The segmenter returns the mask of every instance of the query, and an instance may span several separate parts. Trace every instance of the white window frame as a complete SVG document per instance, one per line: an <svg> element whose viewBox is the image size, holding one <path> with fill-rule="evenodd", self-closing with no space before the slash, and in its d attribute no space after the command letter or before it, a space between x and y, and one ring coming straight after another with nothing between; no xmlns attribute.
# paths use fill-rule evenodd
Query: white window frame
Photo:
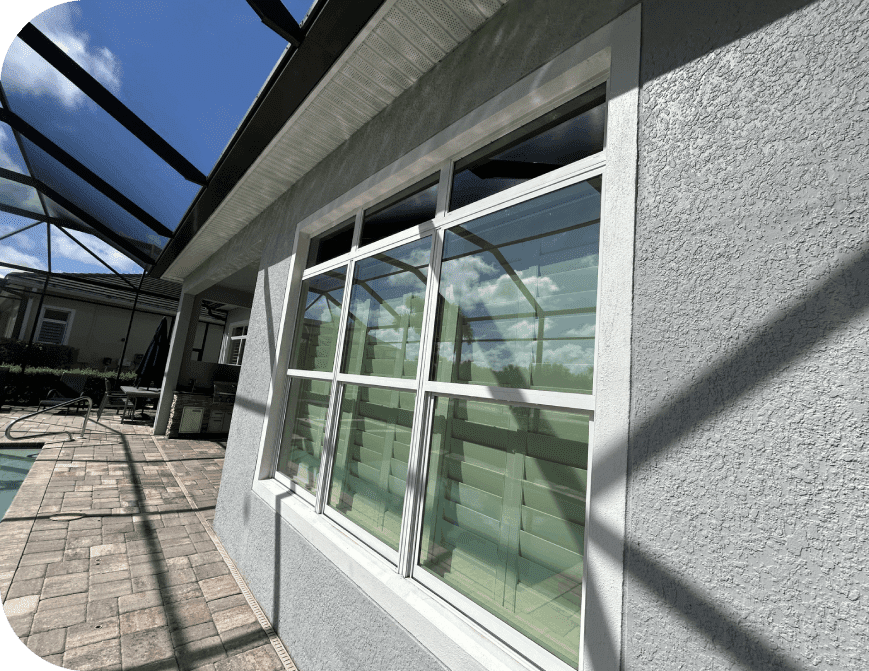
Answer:
<svg viewBox="0 0 869 671"><path fill-rule="evenodd" d="M573 395L576 410L590 413L589 468L580 670L618 670L620 663L624 527L626 483L637 141L640 32L640 6L636 6L341 197L297 225L277 349L277 359L268 396L253 491L345 573L377 603L393 614L411 633L452 669L469 668L476 662L488 669L570 669L566 664L448 586L411 570L419 547L390 556L354 523L323 513L328 451L325 447L317 498L295 490L274 469L283 428L290 350L298 304L298 290L303 278L347 263L346 303L352 280L354 259L433 233L433 258L439 258L445 228L606 172L601 209L600 254L594 396ZM435 220L359 249L358 242L363 211L439 169L442 187L450 181L452 163L604 81L608 81L606 151L451 212L447 212L447 189L441 187ZM419 376L411 458L418 457L429 432L416 426L429 392L474 396L482 391L503 402L547 403L546 392L481 388L430 382ZM312 268L304 268L310 238L344 221L356 212L357 224L351 252ZM293 372L294 376L404 388L402 381L338 374L343 338L339 332L334 374ZM412 483L425 483L425 473L410 474L402 524L421 524L421 510L408 512L409 501L423 502L411 493ZM326 447L330 444L335 411L334 395L327 417ZM419 367L423 368L428 352L421 351ZM423 318L430 327L434 310ZM411 536L418 546L420 531Z"/></svg>
<svg viewBox="0 0 869 671"><path fill-rule="evenodd" d="M241 320L228 324L225 328L219 361L224 364L235 365L239 366L242 364L230 364L229 359L232 349L231 344L233 340L241 340L245 341L245 348L248 334L241 336L233 337L231 334L233 330L238 327L249 327L249 320Z"/></svg>
<svg viewBox="0 0 869 671"><path fill-rule="evenodd" d="M72 308L48 305L43 304L38 320L34 342L45 344L56 344L43 341L39 339L40 337L43 324L46 321L45 314L47 310L54 310L60 312L64 312L68 314L68 318L65 322L66 326L61 344L59 345L66 346L68 343L76 310ZM48 322L53 322L58 321L49 319Z"/></svg>

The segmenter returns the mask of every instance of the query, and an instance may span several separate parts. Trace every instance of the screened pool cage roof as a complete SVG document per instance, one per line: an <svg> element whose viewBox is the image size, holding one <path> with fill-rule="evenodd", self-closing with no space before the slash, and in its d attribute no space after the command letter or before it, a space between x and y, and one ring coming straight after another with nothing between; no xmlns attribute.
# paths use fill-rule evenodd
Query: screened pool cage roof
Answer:
<svg viewBox="0 0 869 671"><path fill-rule="evenodd" d="M16 50L17 66L4 67L0 93L0 277L14 270L52 274L73 270L67 259L76 258L97 266L123 284L129 284L131 262L146 272L152 269L177 230L215 180L225 182L220 171L238 173L240 165L225 165L225 155L256 109L257 99L232 137L223 138L223 154L210 156L199 150L194 161L187 158L51 38L51 34L29 23L20 31L9 52ZM277 66L273 62L256 62L259 81L286 62L305 37L304 23L312 19L322 1L303 0L290 6L308 8L302 27L279 0L250 0L244 10L254 18L253 9L268 29L260 28L280 45L275 33L288 42ZM133 95L148 100L150 118L160 118L160 107L179 106L174 99L152 101L148 95ZM46 81L55 82L55 95L43 95L28 89L28 82L44 87ZM75 96L79 104L71 105L63 97Z"/></svg>

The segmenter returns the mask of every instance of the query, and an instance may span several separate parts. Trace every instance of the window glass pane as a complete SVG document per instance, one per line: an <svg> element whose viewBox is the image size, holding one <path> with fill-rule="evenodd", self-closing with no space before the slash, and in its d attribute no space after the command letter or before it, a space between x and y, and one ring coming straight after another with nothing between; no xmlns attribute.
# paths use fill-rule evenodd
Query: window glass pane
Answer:
<svg viewBox="0 0 869 671"><path fill-rule="evenodd" d="M141 250L148 256L156 259L168 240L154 232L143 223L64 166L27 140L22 140L33 169L33 176L51 188Z"/></svg>
<svg viewBox="0 0 869 671"><path fill-rule="evenodd" d="M578 664L588 444L588 418L582 415L544 409L525 408L440 397L436 400L424 513L420 563L427 570L574 667Z"/></svg>
<svg viewBox="0 0 869 671"><path fill-rule="evenodd" d="M315 493L323 444L328 403L332 382L294 378L290 385L283 435L277 465L277 470L311 493Z"/></svg>
<svg viewBox="0 0 869 671"><path fill-rule="evenodd" d="M394 549L398 549L411 437L411 430L415 393L347 385L344 390L339 421L334 465L328 505L333 508Z"/></svg>
<svg viewBox="0 0 869 671"><path fill-rule="evenodd" d="M427 237L357 262L351 292L348 324L345 345L346 354L342 372L347 373L412 379L416 376L426 283L432 238Z"/></svg>
<svg viewBox="0 0 869 671"><path fill-rule="evenodd" d="M355 222L355 218L340 225L337 229L333 229L312 238L310 242L307 263L308 267L316 265L338 257L351 251Z"/></svg>
<svg viewBox="0 0 869 671"><path fill-rule="evenodd" d="M309 278L303 282L300 293L303 301L299 309L300 314L296 329L295 342L290 368L320 371L332 371L336 352L337 338L347 268L346 266Z"/></svg>
<svg viewBox="0 0 869 671"><path fill-rule="evenodd" d="M439 176L436 174L383 202L365 213L362 226L360 247L434 219L436 213L437 191Z"/></svg>
<svg viewBox="0 0 869 671"><path fill-rule="evenodd" d="M44 211L41 205L37 192L33 187L17 182L0 177L0 205L6 205L40 215L44 215ZM0 154L0 167L5 167L3 158Z"/></svg>
<svg viewBox="0 0 869 671"><path fill-rule="evenodd" d="M605 96L606 84L601 85L491 145L457 162L455 167L450 199L450 210L454 210L599 152L603 150L606 112Z"/></svg>
<svg viewBox="0 0 869 671"><path fill-rule="evenodd" d="M450 228L445 235L437 318L434 375L436 381L592 393L597 283L601 177L598 177L520 204L466 224Z"/></svg>

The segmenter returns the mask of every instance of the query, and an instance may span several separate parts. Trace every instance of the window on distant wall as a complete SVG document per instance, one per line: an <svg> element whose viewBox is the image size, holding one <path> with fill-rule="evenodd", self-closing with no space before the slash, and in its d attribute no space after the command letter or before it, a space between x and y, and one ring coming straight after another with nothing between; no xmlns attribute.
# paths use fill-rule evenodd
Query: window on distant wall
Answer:
<svg viewBox="0 0 869 671"><path fill-rule="evenodd" d="M223 363L240 366L242 363L248 331L248 322L238 322L229 325L227 329L224 346Z"/></svg>
<svg viewBox="0 0 869 671"><path fill-rule="evenodd" d="M606 83L452 163L447 168L360 212L354 218L312 239L294 320L283 430L274 467L275 478L412 577L472 617L523 634L544 664L578 666L589 450L593 424L601 197L605 182L604 145Z"/></svg>
<svg viewBox="0 0 869 671"><path fill-rule="evenodd" d="M36 342L59 345L66 345L68 342L74 314L73 310L44 306L42 310L37 328Z"/></svg>

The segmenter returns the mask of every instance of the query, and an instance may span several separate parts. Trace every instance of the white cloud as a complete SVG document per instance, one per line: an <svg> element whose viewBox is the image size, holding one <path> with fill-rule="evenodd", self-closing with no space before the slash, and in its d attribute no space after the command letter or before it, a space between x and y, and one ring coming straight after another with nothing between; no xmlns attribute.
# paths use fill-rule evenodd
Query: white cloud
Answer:
<svg viewBox="0 0 869 671"><path fill-rule="evenodd" d="M141 269L137 264L115 249L100 239L90 235L75 231L69 231L69 234L93 252L115 270L122 273L140 273ZM56 258L60 257L104 269L103 265L60 231L52 230L52 257Z"/></svg>
<svg viewBox="0 0 869 671"><path fill-rule="evenodd" d="M32 21L46 36L114 94L118 96L121 86L121 68L119 60L108 48L89 45L90 37L87 33L76 29L74 23L80 11L74 4L66 3L48 10ZM19 94L42 95L53 97L69 108L77 108L87 100L86 95L20 40L15 40L9 48L3 70L3 80L8 89Z"/></svg>
<svg viewBox="0 0 869 671"><path fill-rule="evenodd" d="M12 146L13 148L14 139L11 134L2 127L0 127L0 167L26 175L25 167L17 161L17 156L13 157Z"/></svg>
<svg viewBox="0 0 869 671"><path fill-rule="evenodd" d="M8 244L4 244L6 241L0 242L0 257L5 262L12 264L36 269L47 270L46 263L37 257L23 252ZM20 272L12 269L0 266L0 277L4 277L11 272Z"/></svg>

